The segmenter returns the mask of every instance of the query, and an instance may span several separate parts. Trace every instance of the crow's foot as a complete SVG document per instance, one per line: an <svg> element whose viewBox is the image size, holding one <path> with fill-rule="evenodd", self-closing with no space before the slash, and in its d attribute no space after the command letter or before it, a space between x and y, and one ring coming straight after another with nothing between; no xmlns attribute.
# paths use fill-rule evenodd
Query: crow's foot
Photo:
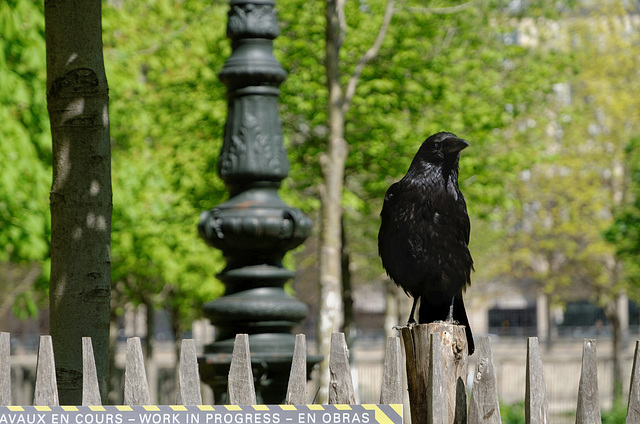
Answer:
<svg viewBox="0 0 640 424"><path fill-rule="evenodd" d="M410 328L418 324L417 323L415 320L416 319L411 319L407 322L406 326L397 326L391 327L395 330L401 330L401 329L406 327Z"/></svg>

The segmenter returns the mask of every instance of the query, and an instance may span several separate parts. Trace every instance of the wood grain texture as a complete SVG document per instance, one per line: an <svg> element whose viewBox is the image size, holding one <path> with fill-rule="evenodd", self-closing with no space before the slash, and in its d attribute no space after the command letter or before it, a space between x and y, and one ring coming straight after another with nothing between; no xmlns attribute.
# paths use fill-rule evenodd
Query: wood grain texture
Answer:
<svg viewBox="0 0 640 424"><path fill-rule="evenodd" d="M176 405L202 405L202 397L200 385L200 381L195 340L191 339L184 339L181 344L180 361L178 373Z"/></svg>
<svg viewBox="0 0 640 424"><path fill-rule="evenodd" d="M599 404L597 375L596 342L594 339L585 339L583 349L582 366L578 392L578 398L576 414L576 424L601 424L601 414Z"/></svg>
<svg viewBox="0 0 640 424"><path fill-rule="evenodd" d="M329 388L329 404L356 404L355 395L348 358L349 354L346 344L344 333L333 333L331 337L331 343L329 363L329 371L330 375Z"/></svg>
<svg viewBox="0 0 640 424"><path fill-rule="evenodd" d="M232 405L254 405L257 403L252 369L248 334L237 334L234 342L234 346L228 379L228 402Z"/></svg>
<svg viewBox="0 0 640 424"><path fill-rule="evenodd" d="M380 400L380 404L402 404L402 357L400 341L399 337L387 337L385 360L384 361L382 382Z"/></svg>
<svg viewBox="0 0 640 424"><path fill-rule="evenodd" d="M628 404L626 423L631 424L640 423L640 340L636 340L634 359L631 374Z"/></svg>
<svg viewBox="0 0 640 424"><path fill-rule="evenodd" d="M467 373L467 343L465 331L465 327L443 322L432 323L401 327L400 330L406 354L406 369L409 394L411 419L413 424L426 424L429 413L427 402L429 391L430 335L434 333L439 339L443 356L444 374L444 385L447 396L447 423L466 423L467 417L466 379Z"/></svg>
<svg viewBox="0 0 640 424"><path fill-rule="evenodd" d="M476 346L477 362L469 408L468 424L501 424L498 396L490 339L487 335L479 338L478 342Z"/></svg>
<svg viewBox="0 0 640 424"><path fill-rule="evenodd" d="M429 374L427 398L428 411L427 424L449 424L449 412L445 372L445 362L441 339L437 334L431 333L430 336Z"/></svg>
<svg viewBox="0 0 640 424"><path fill-rule="evenodd" d="M307 353L306 348L306 339L304 334L297 334L295 340L294 350L291 368L286 395L285 403L291 405L300 405L307 404L308 400L307 385L307 364L306 357Z"/></svg>
<svg viewBox="0 0 640 424"><path fill-rule="evenodd" d="M150 395L142 351L140 337L132 337L127 340L126 347L125 381L124 388L124 403L129 406L140 405L147 405L151 404Z"/></svg>
<svg viewBox="0 0 640 424"><path fill-rule="evenodd" d="M53 347L51 336L46 335L40 337L38 356L36 371L36 378L33 404L37 406L59 406L59 401Z"/></svg>
<svg viewBox="0 0 640 424"><path fill-rule="evenodd" d="M83 382L82 405L85 406L91 406L102 405L96 367L92 342L90 337L82 337L83 370Z"/></svg>
<svg viewBox="0 0 640 424"><path fill-rule="evenodd" d="M538 337L529 337L527 343L526 373L525 402L525 416L526 424L549 424L549 416L548 405L542 360L540 356Z"/></svg>
<svg viewBox="0 0 640 424"><path fill-rule="evenodd" d="M10 333L6 332L1 332L0 335L0 406L7 406L11 405L11 371L10 348Z"/></svg>

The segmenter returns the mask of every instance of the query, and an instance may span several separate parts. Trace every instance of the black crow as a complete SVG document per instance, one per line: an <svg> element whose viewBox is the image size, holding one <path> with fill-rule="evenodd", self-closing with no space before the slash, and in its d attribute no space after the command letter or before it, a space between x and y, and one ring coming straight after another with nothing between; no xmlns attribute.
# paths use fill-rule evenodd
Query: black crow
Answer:
<svg viewBox="0 0 640 424"><path fill-rule="evenodd" d="M470 223L464 198L458 186L458 165L461 151L470 144L450 132L440 132L429 137L423 142L404 177L387 190L381 213L381 225L378 236L379 252L383 265L391 279L414 299L408 325L416 323L414 316L417 303L420 298L419 323L427 323L444 320L455 321L465 326L469 356L474 352L474 343L463 301L462 293L470 283L470 275L473 268L473 261L468 248L470 232Z"/></svg>

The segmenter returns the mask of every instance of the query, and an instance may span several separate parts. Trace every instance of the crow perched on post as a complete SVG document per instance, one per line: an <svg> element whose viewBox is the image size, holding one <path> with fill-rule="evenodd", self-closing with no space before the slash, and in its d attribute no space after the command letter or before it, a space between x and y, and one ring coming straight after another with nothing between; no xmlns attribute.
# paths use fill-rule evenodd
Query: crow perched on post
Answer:
<svg viewBox="0 0 640 424"><path fill-rule="evenodd" d="M416 323L414 315L418 299L420 299L419 324L445 320L458 322L466 328L469 355L473 354L475 347L462 297L462 293L469 284L473 261L468 248L470 232L470 223L464 198L458 187L458 166L460 151L470 144L449 132L441 132L428 137L422 144L412 162L406 175L398 182L392 185L386 193L381 214L381 225L378 236L379 252L384 267L392 280L414 299L408 325Z"/></svg>

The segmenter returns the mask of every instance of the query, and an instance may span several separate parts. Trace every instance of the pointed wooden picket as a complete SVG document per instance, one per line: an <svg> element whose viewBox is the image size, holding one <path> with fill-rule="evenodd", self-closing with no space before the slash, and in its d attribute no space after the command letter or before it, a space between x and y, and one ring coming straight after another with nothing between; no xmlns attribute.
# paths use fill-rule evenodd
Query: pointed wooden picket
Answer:
<svg viewBox="0 0 640 424"><path fill-rule="evenodd" d="M139 337L132 337L127 340L126 345L126 359L125 372L124 395L124 401L125 405L147 405L151 404L150 395L141 344Z"/></svg>
<svg viewBox="0 0 640 424"><path fill-rule="evenodd" d="M39 406L58 406L59 402L52 340L50 335L40 336L36 373L36 378L33 404Z"/></svg>
<svg viewBox="0 0 640 424"><path fill-rule="evenodd" d="M423 380L425 397L420 400L424 414L417 420L419 424L499 424L501 416L498 405L497 388L490 339L482 336L477 342L476 361L478 367L474 375L474 383L467 415L466 403L458 397L465 397L465 390L457 367L464 351L451 335L448 328L437 332L428 332L428 325L413 327L409 341L416 343L407 354L408 360L414 360L414 369L424 367L424 357L428 358L428 374ZM528 338L526 365L525 410L526 424L549 424L549 411L538 338ZM575 424L601 424L598 390L595 340L584 340L582 363ZM236 405L255 405L256 401L248 334L236 335L229 376L228 401ZM355 398L344 334L336 333L332 335L330 365L330 404L354 404ZM124 404L133 406L151 404L140 339L135 337L127 340L127 353L124 389ZM58 398L52 341L50 336L42 336L39 345L34 396L34 406L57 406ZM194 340L183 340L178 375L177 403L181 405L197 405L202 403L195 345ZM400 341L397 337L389 337L387 343L380 404L402 403ZM306 340L304 335L297 335L286 402L293 405L307 403L306 380ZM98 406L101 400L91 342L90 338L83 338L83 405ZM640 424L640 341L637 340L630 382L626 424ZM0 399L5 406L11 403L10 371L10 334L0 332ZM453 391L449 381L452 369L457 379ZM424 335L429 338L428 344L419 342ZM454 362L446 362L453 351ZM454 391L455 409L451 404Z"/></svg>
<svg viewBox="0 0 640 424"><path fill-rule="evenodd" d="M237 334L234 342L234 346L228 379L228 400L230 405L254 405L257 403L251 361L249 339L247 334Z"/></svg>
<svg viewBox="0 0 640 424"><path fill-rule="evenodd" d="M177 405L202 405L202 396L200 388L200 380L197 360L197 356L195 340L191 339L184 339L181 344L180 359L178 374L176 402Z"/></svg>
<svg viewBox="0 0 640 424"><path fill-rule="evenodd" d="M468 424L501 424L501 419L496 380L491 347L491 342L489 336L484 336L479 338L476 344L477 365L474 376L472 392L470 402L468 420Z"/></svg>
<svg viewBox="0 0 640 424"><path fill-rule="evenodd" d="M385 357L383 368L383 374L380 399L381 404L402 404L402 357L400 341L399 337L388 337L387 341Z"/></svg>
<svg viewBox="0 0 640 424"><path fill-rule="evenodd" d="M289 405L306 404L308 395L307 390L307 362L306 357L307 353L306 346L306 339L304 333L296 335L293 355L291 368L286 395L285 403Z"/></svg>
<svg viewBox="0 0 640 424"><path fill-rule="evenodd" d="M330 355L329 362L330 381L329 386L329 404L355 404L355 392L352 379L348 357L349 356L344 334L342 333L333 333L331 337Z"/></svg>
<svg viewBox="0 0 640 424"><path fill-rule="evenodd" d="M549 424L548 402L546 392L542 362L540 355L538 337L529 337L527 343L526 376L525 399L525 415L527 424Z"/></svg>
<svg viewBox="0 0 640 424"><path fill-rule="evenodd" d="M10 333L6 332L1 332L0 335L0 406L6 406L11 405L11 372L10 349Z"/></svg>
<svg viewBox="0 0 640 424"><path fill-rule="evenodd" d="M637 340L636 343L632 370L631 375L627 413L626 424L636 424L640 423L640 340Z"/></svg>
<svg viewBox="0 0 640 424"><path fill-rule="evenodd" d="M83 362L83 384L82 405L87 406L91 406L102 405L96 368L93 349L92 342L90 337L83 337L82 340Z"/></svg>
<svg viewBox="0 0 640 424"><path fill-rule="evenodd" d="M576 424L601 424L601 415L599 403L597 375L596 341L593 339L588 339L584 341L581 373L579 385L577 406L576 413Z"/></svg>

